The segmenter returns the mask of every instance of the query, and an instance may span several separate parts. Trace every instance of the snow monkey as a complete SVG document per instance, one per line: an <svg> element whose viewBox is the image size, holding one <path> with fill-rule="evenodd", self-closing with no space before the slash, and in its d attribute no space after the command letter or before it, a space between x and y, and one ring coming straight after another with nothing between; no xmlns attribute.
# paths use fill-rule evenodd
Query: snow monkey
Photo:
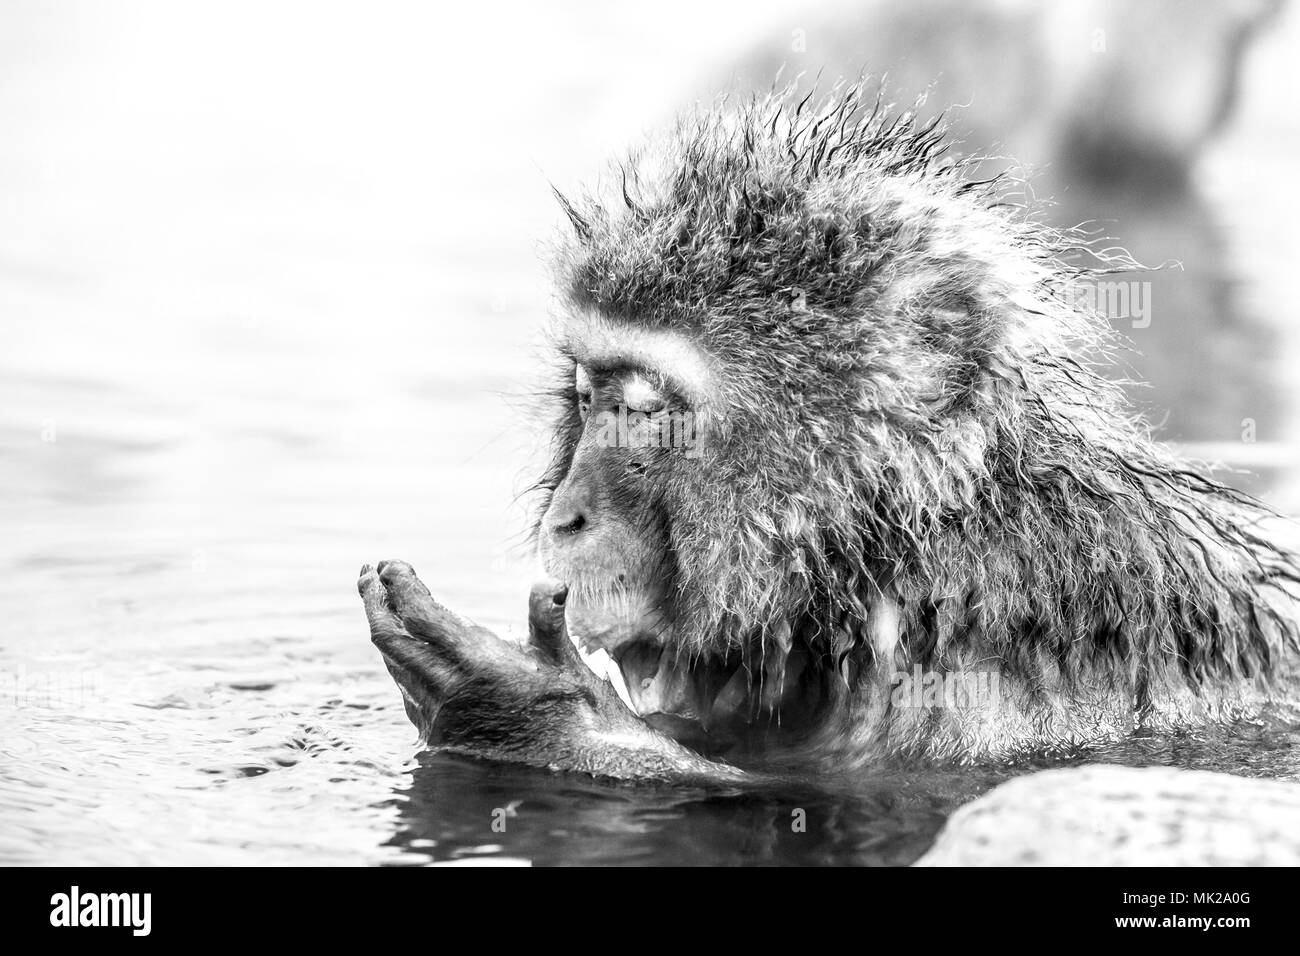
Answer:
<svg viewBox="0 0 1300 956"><path fill-rule="evenodd" d="M1300 561L1260 531L1267 507L1191 467L1153 440L1100 368L1112 334L1078 290L1138 266L1124 254L1041 224L1005 177L981 181L968 161L948 155L943 126L894 110L856 84L816 97L780 92L700 108L618 166L603 191L559 199L569 221L557 255L553 453L540 481L535 543L549 580L533 589L528 643L510 643L442 608L403 561L364 567L359 585L373 635L425 740L450 751L624 779L741 779L758 768L790 764L828 773L885 760L988 761L1236 717L1284 696L1298 637L1289 609ZM588 649L604 649L622 674L627 699L585 667L569 635Z"/></svg>

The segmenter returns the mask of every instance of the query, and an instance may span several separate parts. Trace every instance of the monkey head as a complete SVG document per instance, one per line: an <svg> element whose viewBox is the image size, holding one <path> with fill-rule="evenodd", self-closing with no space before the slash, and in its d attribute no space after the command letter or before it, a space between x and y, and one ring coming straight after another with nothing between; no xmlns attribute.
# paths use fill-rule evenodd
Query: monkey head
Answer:
<svg viewBox="0 0 1300 956"><path fill-rule="evenodd" d="M680 732L683 721L718 739L734 726L797 725L825 712L874 654L889 653L897 623L885 596L904 566L929 558L921 544L935 527L968 511L984 474L992 407L1027 351L1078 331L1063 311L1053 330L1027 332L1029 316L1055 309L1047 296L1033 295L1049 274L1013 216L998 206L998 186L973 183L960 162L944 160L940 130L888 114L854 88L813 114L779 96L692 118L616 170L613 197L560 198L574 229L557 254L560 289L554 455L545 476L536 543L548 573L569 583L569 630L590 647L604 648L619 665L635 708Z"/></svg>

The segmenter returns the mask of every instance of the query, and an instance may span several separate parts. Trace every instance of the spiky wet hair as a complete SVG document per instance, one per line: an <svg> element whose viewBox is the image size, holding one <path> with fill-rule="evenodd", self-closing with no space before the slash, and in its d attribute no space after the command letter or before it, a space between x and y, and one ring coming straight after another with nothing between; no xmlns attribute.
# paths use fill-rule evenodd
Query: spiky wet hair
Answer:
<svg viewBox="0 0 1300 956"><path fill-rule="evenodd" d="M1099 368L1112 343L1106 319L1071 305L1072 286L1139 266L1121 252L1096 248L1081 233L1044 227L1008 177L980 179L974 162L949 156L943 126L885 106L879 92L860 83L819 97L782 92L700 108L616 168L605 190L561 201L573 227L557 258L564 309L682 334L708 355L717 380L706 409L707 449L701 460L683 463L664 494L678 598L678 640L693 654L783 643L802 629L826 666L855 674L883 651L895 666L951 667L972 659L999 660L1002 669L1054 687L1096 673L1140 698L1160 681L1195 687L1216 680L1267 675L1283 648L1296 646L1295 626L1274 607L1298 575L1295 559L1255 530L1263 505L1179 463L1152 441ZM561 410L556 453L543 487L554 487L567 471L578 429L571 396ZM898 643L873 649L868 626L874 609L888 600L898 609Z"/></svg>

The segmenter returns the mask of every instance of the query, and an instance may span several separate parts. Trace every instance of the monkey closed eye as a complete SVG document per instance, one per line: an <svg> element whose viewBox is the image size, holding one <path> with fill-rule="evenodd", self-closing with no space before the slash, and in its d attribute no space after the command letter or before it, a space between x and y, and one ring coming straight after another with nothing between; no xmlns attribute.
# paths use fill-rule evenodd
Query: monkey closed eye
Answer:
<svg viewBox="0 0 1300 956"><path fill-rule="evenodd" d="M631 411L653 414L667 410L668 404L666 396L640 373L634 373L625 383L623 389L623 404Z"/></svg>

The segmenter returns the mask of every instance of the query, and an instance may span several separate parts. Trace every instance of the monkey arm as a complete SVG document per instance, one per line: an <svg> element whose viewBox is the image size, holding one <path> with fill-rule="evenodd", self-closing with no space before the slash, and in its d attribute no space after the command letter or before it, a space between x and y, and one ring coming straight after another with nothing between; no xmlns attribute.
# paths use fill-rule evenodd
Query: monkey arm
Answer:
<svg viewBox="0 0 1300 956"><path fill-rule="evenodd" d="M628 709L609 683L600 679L581 661L567 634L564 619L565 588L549 582L535 586L530 597L528 645L510 643L439 605L406 562L390 561L362 568L358 585L375 645L402 691L407 713L429 746L480 757L623 779L735 784L746 778L737 768L707 760L645 724Z"/></svg>

